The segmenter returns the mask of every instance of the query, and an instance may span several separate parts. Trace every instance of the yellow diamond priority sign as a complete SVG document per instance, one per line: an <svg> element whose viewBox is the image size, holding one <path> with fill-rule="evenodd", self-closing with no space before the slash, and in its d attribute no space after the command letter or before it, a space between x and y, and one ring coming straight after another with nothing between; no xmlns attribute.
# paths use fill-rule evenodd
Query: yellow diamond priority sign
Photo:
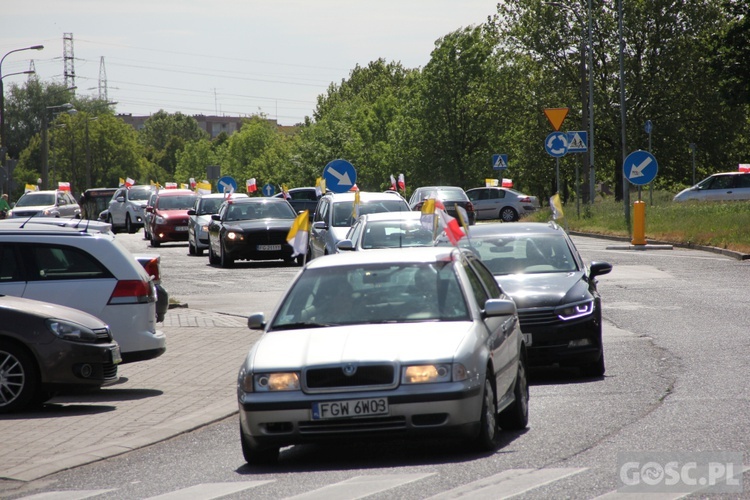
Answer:
<svg viewBox="0 0 750 500"><path fill-rule="evenodd" d="M567 115L569 108L545 108L544 111L545 115L555 131L559 131L562 124Z"/></svg>

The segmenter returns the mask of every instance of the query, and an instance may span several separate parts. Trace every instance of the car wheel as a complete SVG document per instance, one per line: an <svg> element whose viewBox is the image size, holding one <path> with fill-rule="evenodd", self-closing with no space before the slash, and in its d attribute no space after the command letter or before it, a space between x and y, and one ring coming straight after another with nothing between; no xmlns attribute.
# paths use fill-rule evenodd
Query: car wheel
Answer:
<svg viewBox="0 0 750 500"><path fill-rule="evenodd" d="M235 260L230 257L228 257L225 250L222 245L221 249L221 253L219 257L220 261L220 266L223 268L232 268L234 265L234 261Z"/></svg>
<svg viewBox="0 0 750 500"><path fill-rule="evenodd" d="M202 248L198 248L196 245L195 250L196 255L201 256L203 255L204 251Z"/></svg>
<svg viewBox="0 0 750 500"><path fill-rule="evenodd" d="M133 224L130 217L130 214L126 214L125 226L128 234L133 234L136 232L136 228Z"/></svg>
<svg viewBox="0 0 750 500"><path fill-rule="evenodd" d="M502 411L498 416L498 423L501 428L507 430L521 430L526 428L528 424L528 406L529 396L528 377L525 358L522 354L519 360L518 369L514 390L514 395L515 399L513 403Z"/></svg>
<svg viewBox="0 0 750 500"><path fill-rule="evenodd" d="M189 248L189 254L192 255L196 255L196 249L192 242L190 240L188 244Z"/></svg>
<svg viewBox="0 0 750 500"><path fill-rule="evenodd" d="M213 251L212 247L210 245L209 248L209 252L208 256L209 262L210 264L214 265L218 264L218 260Z"/></svg>
<svg viewBox="0 0 750 500"><path fill-rule="evenodd" d="M496 449L498 445L498 429L496 416L496 409L495 392L489 377L486 377L484 385L484 391L482 400L482 404L479 433L474 442L475 448L480 451L492 451Z"/></svg>
<svg viewBox="0 0 750 500"><path fill-rule="evenodd" d="M602 377L605 373L606 370L603 350L602 349L598 360L592 363L580 366L580 370L581 374L585 377Z"/></svg>
<svg viewBox="0 0 750 500"><path fill-rule="evenodd" d="M278 463L279 447L266 447L262 448L251 444L240 428L240 433L243 456L246 462L251 465L272 465Z"/></svg>
<svg viewBox="0 0 750 500"><path fill-rule="evenodd" d="M505 207L500 210L499 214L499 218L504 222L513 222L518 220L518 214L514 208L510 207Z"/></svg>
<svg viewBox="0 0 750 500"><path fill-rule="evenodd" d="M301 255L300 255L296 257L296 264L300 266L303 266L305 262L305 256Z"/></svg>
<svg viewBox="0 0 750 500"><path fill-rule="evenodd" d="M147 225L144 224L144 231L143 236L144 234L144 240L150 240L150 234L147 228Z"/></svg>
<svg viewBox="0 0 750 500"><path fill-rule="evenodd" d="M157 239L152 233L150 240L150 246L153 247L159 247L161 243L161 242L157 240Z"/></svg>
<svg viewBox="0 0 750 500"><path fill-rule="evenodd" d="M0 413L4 413L19 410L40 401L42 393L39 387L39 378L36 365L31 357L21 348L16 345L5 342L0 342L0 396Z"/></svg>
<svg viewBox="0 0 750 500"><path fill-rule="evenodd" d="M116 227L115 227L111 213L107 218L107 223L109 223L110 224L112 233L115 234L117 233Z"/></svg>

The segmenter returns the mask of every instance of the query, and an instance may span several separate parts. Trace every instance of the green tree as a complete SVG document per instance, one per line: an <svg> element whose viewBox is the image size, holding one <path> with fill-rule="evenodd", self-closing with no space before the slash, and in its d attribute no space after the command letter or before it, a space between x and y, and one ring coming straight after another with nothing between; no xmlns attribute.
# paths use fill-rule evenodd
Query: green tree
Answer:
<svg viewBox="0 0 750 500"><path fill-rule="evenodd" d="M187 143L208 137L206 132L202 130L195 119L181 113L170 114L164 111L160 110L145 121L144 126L138 133L138 141L144 148L146 159L158 168L148 167L149 174L160 174L164 172L167 178L159 181L163 183L174 179L177 165L177 152L182 150Z"/></svg>

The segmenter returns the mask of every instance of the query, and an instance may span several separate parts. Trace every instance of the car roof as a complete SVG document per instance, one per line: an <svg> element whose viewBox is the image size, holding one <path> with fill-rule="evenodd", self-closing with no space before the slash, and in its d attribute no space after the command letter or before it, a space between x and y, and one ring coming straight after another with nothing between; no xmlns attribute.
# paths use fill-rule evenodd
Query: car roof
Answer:
<svg viewBox="0 0 750 500"><path fill-rule="evenodd" d="M466 249L444 246L446 247L413 247L394 249L376 249L360 252L346 252L328 255L311 260L307 265L307 269L316 269L341 266L383 264L411 264L452 260L455 252L467 253Z"/></svg>
<svg viewBox="0 0 750 500"><path fill-rule="evenodd" d="M38 234L59 234L82 233L111 233L111 228L110 224L103 222L84 219L69 219L49 217L33 217L29 219L23 218L5 219L0 221L0 232L5 233Z"/></svg>
<svg viewBox="0 0 750 500"><path fill-rule="evenodd" d="M259 203L279 203L286 202L286 200L281 198L271 197L244 197L236 198L232 198L227 200L228 202L233 204L240 203L244 204Z"/></svg>
<svg viewBox="0 0 750 500"><path fill-rule="evenodd" d="M225 198L230 199L242 198L246 198L249 196L244 193L232 193L230 197L225 193L211 193L207 194L198 195L202 198L209 199L214 199L218 198L221 199Z"/></svg>
<svg viewBox="0 0 750 500"><path fill-rule="evenodd" d="M559 234L564 233L562 227L553 222L546 223L540 222L515 222L511 223L501 222L490 222L469 226L469 236L482 236L500 234L509 235L514 234L518 235L523 234Z"/></svg>
<svg viewBox="0 0 750 500"><path fill-rule="evenodd" d="M65 192L62 190L37 190L35 191L28 191L24 193L24 195L29 194L56 194L61 192Z"/></svg>
<svg viewBox="0 0 750 500"><path fill-rule="evenodd" d="M365 214L361 216L366 222L375 221L412 220L419 220L422 215L420 211L402 211L398 212L382 212Z"/></svg>
<svg viewBox="0 0 750 500"><path fill-rule="evenodd" d="M360 201L379 200L390 200L397 199L395 200L403 199L400 195L394 192L374 192L360 191ZM330 197L334 201L354 201L355 192L350 191L343 193L326 193L325 197Z"/></svg>
<svg viewBox="0 0 750 500"><path fill-rule="evenodd" d="M195 195L197 196L195 192L191 190L187 189L167 189L163 190L159 190L158 195L159 196L186 195Z"/></svg>

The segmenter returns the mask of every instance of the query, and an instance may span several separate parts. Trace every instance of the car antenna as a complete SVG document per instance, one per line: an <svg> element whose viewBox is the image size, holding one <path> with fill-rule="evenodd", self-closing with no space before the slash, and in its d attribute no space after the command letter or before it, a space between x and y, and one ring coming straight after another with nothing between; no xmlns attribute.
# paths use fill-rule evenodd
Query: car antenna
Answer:
<svg viewBox="0 0 750 500"><path fill-rule="evenodd" d="M20 228L23 229L28 222L34 217L36 216L36 213L34 213L27 218L29 219L27 219L21 224Z"/></svg>

